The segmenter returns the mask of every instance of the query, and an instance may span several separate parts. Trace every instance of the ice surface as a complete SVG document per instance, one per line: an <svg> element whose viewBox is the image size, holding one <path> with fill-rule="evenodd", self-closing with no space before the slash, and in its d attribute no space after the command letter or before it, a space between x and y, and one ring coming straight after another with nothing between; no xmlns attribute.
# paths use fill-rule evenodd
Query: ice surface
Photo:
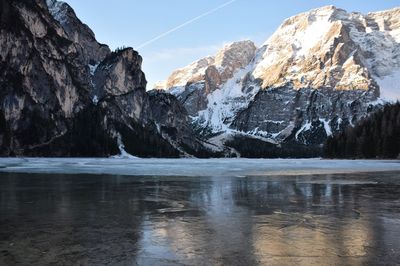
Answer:
<svg viewBox="0 0 400 266"><path fill-rule="evenodd" d="M37 175L26 174L0 173L0 265L35 265L63 265L67 262L72 265L277 265L395 265L400 259L400 200L400 182L398 172L376 173L358 173L327 175L248 177L213 176L207 177L128 176L112 175L95 176L86 174L74 175L41 174ZM163 160L168 167L175 166L184 160ZM257 165L270 164L272 160L258 160ZM214 160L202 160L210 165L218 165ZM232 168L236 167L233 160L221 160L228 162ZM153 160L132 160L139 162L156 162ZM131 161L120 162L125 165Z"/></svg>
<svg viewBox="0 0 400 266"><path fill-rule="evenodd" d="M0 172L39 173L49 173L72 174L84 173L91 174L105 174L147 176L250 176L270 176L299 175L324 174L366 172L393 171L400 171L400 161L378 160L333 160L311 159L194 159L146 159L112 158L98 159L86 158L0 158Z"/></svg>

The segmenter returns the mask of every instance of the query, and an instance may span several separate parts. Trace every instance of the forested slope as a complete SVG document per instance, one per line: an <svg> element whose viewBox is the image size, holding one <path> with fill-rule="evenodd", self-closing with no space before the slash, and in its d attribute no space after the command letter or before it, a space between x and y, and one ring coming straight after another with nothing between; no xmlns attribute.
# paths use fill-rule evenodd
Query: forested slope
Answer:
<svg viewBox="0 0 400 266"><path fill-rule="evenodd" d="M400 104L398 101L396 104L390 105L386 105L382 110L375 113L363 120L353 127L349 127L343 132L333 136L328 139L325 145L324 152L325 157L330 158L400 158Z"/></svg>

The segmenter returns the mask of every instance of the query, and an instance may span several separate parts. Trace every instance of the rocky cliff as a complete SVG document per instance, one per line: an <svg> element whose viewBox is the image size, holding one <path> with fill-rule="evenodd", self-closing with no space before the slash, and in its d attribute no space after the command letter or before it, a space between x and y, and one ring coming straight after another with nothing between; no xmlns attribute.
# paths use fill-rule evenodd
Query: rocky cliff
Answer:
<svg viewBox="0 0 400 266"><path fill-rule="evenodd" d="M108 156L126 152L139 156L174 157L196 155L208 156L207 150L197 144L197 139L188 131L177 129L183 135L175 136L158 128L159 122L171 127L177 124L182 128L191 126L179 109L180 103L164 108L176 121L170 125L163 117L154 116L158 111L150 107L150 98L153 106L160 105L157 98L151 98L146 92L146 80L141 68L142 58L131 48L111 52L107 46L97 42L92 31L77 18L73 10L68 4L53 0L26 0L22 1L0 0L0 155L59 156ZM185 151L179 146L185 142ZM182 137L184 141L177 141Z"/></svg>
<svg viewBox="0 0 400 266"><path fill-rule="evenodd" d="M61 1L53 0L46 0L47 5L51 14L56 21L61 25L69 39L76 44L77 48L81 50L81 54L86 64L94 66L100 62L111 52L108 46L103 44L98 43L93 32L86 24L82 23L75 13L73 9L66 3Z"/></svg>
<svg viewBox="0 0 400 266"><path fill-rule="evenodd" d="M250 41L242 41L227 45L214 56L207 57L174 72L161 86L166 91L156 90L146 93L146 78L141 69L142 57L130 47L112 52L106 45L98 43L91 29L79 20L71 7L64 2L53 0L26 0L22 1L0 0L0 156L106 156L129 153L140 157L219 156L272 157L279 156L317 156L321 151L321 145L328 136L340 131L380 108L386 99L395 99L399 96L400 50L400 8L369 14L350 13L331 6L320 8L287 19L264 45L258 48Z"/></svg>
<svg viewBox="0 0 400 266"><path fill-rule="evenodd" d="M243 147L250 146L248 140L266 143L262 151L256 151L259 144L252 150L260 156L270 156L272 152L279 155L279 148L294 146L302 147L319 152L321 145L327 137L355 123L361 118L380 108L386 100L398 99L400 88L398 75L400 71L400 37L399 8L365 15L358 13L350 13L332 6L327 6L294 16L284 21L275 33L258 49L249 41L243 41L226 46L214 57L205 58L174 72L164 84L164 88L179 99L193 118L193 126L210 142L223 149L228 144L240 153L249 154Z"/></svg>

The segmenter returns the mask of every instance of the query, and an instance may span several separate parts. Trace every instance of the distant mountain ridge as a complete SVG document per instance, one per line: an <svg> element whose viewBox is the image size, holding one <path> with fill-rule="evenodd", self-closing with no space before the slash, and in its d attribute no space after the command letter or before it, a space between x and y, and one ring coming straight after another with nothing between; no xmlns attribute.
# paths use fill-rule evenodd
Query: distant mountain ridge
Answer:
<svg viewBox="0 0 400 266"><path fill-rule="evenodd" d="M158 89L164 89L177 97L191 114L195 128L218 150L240 137L239 143L243 143L243 139L256 139L263 142L285 146L298 144L307 146L320 147L328 136L340 131L376 110L380 109L387 99L391 100L400 96L400 8L365 15L358 13L349 13L333 6L327 6L303 13L285 20L275 33L259 49L250 41L243 41L227 45L214 57L207 57L173 72L166 82L160 83ZM226 58L217 63L217 58ZM268 148L264 155L268 156Z"/></svg>

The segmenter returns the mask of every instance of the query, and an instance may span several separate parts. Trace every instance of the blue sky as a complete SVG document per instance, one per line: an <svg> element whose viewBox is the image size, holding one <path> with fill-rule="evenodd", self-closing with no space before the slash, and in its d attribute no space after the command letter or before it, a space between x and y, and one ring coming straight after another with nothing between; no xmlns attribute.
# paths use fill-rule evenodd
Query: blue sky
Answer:
<svg viewBox="0 0 400 266"><path fill-rule="evenodd" d="M299 13L315 8L327 5L333 5L347 10L365 13L392 8L400 5L400 0L339 0L335 1L315 0L281 0L277 1L257 0L236 0L230 4L146 46L138 49L144 60L143 68L149 83L148 90L156 81L165 79L173 71L207 55L212 55L226 43L244 39L251 39L258 45L263 43L274 32L284 19ZM105 0L66 0L74 9L80 19L91 27L99 41L107 44L113 49L122 46L130 46L134 48L194 18L228 2L228 0L118 0L111 1Z"/></svg>

